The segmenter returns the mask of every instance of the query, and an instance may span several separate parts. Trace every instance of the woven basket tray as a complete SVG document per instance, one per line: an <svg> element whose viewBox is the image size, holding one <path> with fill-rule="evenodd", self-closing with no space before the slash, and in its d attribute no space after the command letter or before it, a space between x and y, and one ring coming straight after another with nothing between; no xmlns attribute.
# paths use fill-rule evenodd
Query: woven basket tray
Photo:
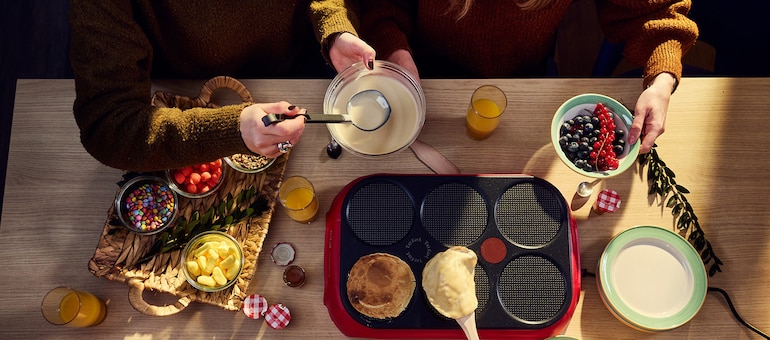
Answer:
<svg viewBox="0 0 770 340"><path fill-rule="evenodd" d="M266 236L289 154L280 157L265 171L255 174L245 174L225 166L224 183L215 193L207 197L194 199L179 196L179 214L187 219L196 211L202 214L211 207L220 204L230 194L235 195L252 187L256 189L257 196L267 202L266 208L261 215L244 219L230 226L226 232L234 237L242 246L245 258L242 272L233 286L220 292L206 293L198 290L187 283L181 268L181 249L154 255L147 261L143 261L160 234L142 236L127 230L118 224L114 203L108 211L107 218L96 250L89 264L89 269L95 276L126 283L129 287L129 300L134 308L147 315L160 316L174 314L184 309L191 302L196 301L216 305L228 310L239 310L255 271L258 256ZM203 106L212 107L208 101L212 92L221 87L233 89L246 101L251 101L251 96L243 85L235 79L227 77L217 77L206 83L199 98L194 99L157 92L153 98L153 105L183 107ZM144 301L142 294L145 289L171 294L180 298L174 305L156 306Z"/></svg>

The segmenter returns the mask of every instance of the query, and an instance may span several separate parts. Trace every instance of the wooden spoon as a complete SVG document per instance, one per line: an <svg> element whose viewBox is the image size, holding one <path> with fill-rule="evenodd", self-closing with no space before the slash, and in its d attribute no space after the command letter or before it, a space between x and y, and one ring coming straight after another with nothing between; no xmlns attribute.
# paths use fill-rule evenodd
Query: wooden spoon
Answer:
<svg viewBox="0 0 770 340"><path fill-rule="evenodd" d="M475 311L470 314L456 319L456 320L463 330L468 340L479 340L479 337L476 325L475 316Z"/></svg>

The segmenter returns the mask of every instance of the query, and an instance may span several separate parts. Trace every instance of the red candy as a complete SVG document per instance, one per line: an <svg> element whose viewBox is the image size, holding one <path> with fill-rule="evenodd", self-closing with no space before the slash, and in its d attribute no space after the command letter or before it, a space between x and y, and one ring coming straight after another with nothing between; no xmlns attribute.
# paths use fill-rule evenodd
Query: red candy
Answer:
<svg viewBox="0 0 770 340"><path fill-rule="evenodd" d="M218 160L191 166L188 166L174 170L172 174L175 182L181 189L191 194L199 194L206 193L216 186L220 179L222 174L222 162L220 158Z"/></svg>

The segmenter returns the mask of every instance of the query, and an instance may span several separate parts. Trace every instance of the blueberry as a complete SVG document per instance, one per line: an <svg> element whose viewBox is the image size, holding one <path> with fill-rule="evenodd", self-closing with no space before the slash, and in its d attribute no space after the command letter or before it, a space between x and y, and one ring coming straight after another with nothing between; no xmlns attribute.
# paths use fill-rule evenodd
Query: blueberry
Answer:
<svg viewBox="0 0 770 340"><path fill-rule="evenodd" d="M566 136L561 136L558 141L560 146L563 148L565 148L567 146L568 142L568 137Z"/></svg>
<svg viewBox="0 0 770 340"><path fill-rule="evenodd" d="M583 128L583 132L586 134L589 134L593 132L594 130L594 126L591 122L584 124Z"/></svg>
<svg viewBox="0 0 770 340"><path fill-rule="evenodd" d="M341 155L342 151L342 149L340 145L334 140L333 140L327 145L326 149L327 155L331 158L336 159Z"/></svg>
<svg viewBox="0 0 770 340"><path fill-rule="evenodd" d="M621 139L626 135L626 131L622 129L616 129L615 132L615 139L617 140Z"/></svg>
<svg viewBox="0 0 770 340"><path fill-rule="evenodd" d="M560 134L564 135L565 134L569 133L571 130L571 125L565 122L566 123L563 123L560 129Z"/></svg>
<svg viewBox="0 0 770 340"><path fill-rule="evenodd" d="M616 155L620 155L622 154L624 150L624 146L622 145L615 145L614 144L613 149Z"/></svg>
<svg viewBox="0 0 770 340"><path fill-rule="evenodd" d="M584 134L583 134L582 130L576 130L573 134L574 137L578 140L583 137Z"/></svg>
<svg viewBox="0 0 770 340"><path fill-rule="evenodd" d="M591 151L586 150L582 150L577 153L577 158L582 160L586 160L589 158L590 152Z"/></svg>
<svg viewBox="0 0 770 340"><path fill-rule="evenodd" d="M567 148L568 151L572 153L576 152L579 150L579 146L577 142L570 142Z"/></svg>

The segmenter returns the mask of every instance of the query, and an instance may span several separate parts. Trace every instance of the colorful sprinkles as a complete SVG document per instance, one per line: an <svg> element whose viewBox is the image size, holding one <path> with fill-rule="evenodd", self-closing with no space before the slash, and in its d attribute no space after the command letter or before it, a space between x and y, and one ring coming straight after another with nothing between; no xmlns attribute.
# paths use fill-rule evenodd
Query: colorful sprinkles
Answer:
<svg viewBox="0 0 770 340"><path fill-rule="evenodd" d="M127 222L137 231L146 232L150 232L154 231L168 223L173 215L174 209L174 196L168 186L155 183L143 183L127 194L123 201L125 209Z"/></svg>

